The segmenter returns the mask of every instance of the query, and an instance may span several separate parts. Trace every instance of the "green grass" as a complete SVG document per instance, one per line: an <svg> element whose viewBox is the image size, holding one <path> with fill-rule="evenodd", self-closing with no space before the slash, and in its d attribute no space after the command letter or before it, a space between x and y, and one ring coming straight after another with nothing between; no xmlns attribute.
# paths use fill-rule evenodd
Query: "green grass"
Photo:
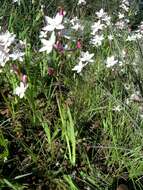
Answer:
<svg viewBox="0 0 143 190"><path fill-rule="evenodd" d="M141 96L143 96L142 86L143 80L142 52L141 51L140 42L126 42L128 31L122 31L122 36L118 37L118 31L113 27L105 31L106 38L110 32L115 36L111 45L106 39L101 47L97 48L92 47L88 42L90 33L89 26L94 19L96 8L100 7L91 3L80 12L77 8L75 3L60 1L49 1L51 2L37 1L32 2L22 0L20 6L11 3L10 1L0 1L0 24L3 30L8 30L14 33L19 40L26 40L25 58L23 63L15 62L19 69L25 68L27 73L29 86L23 99L13 95L13 89L19 84L18 77L9 71L13 62L8 62L0 75L0 189L11 189L15 190L30 189L72 190L89 189L110 190L118 182L118 178L122 178L137 189L143 189L141 181L143 168L143 157L142 153L143 139L143 121L141 116L143 104L142 102L132 102L127 105L127 100L135 91L140 91ZM83 71L81 75L76 74L71 70L76 63L77 59L80 54L80 50L73 52L68 52L61 54L55 51L48 55L38 52L41 46L39 38L39 33L43 25L44 14L53 16L60 5L64 5L68 16L78 15L86 26L85 31L82 37L83 49L95 54L95 62L88 65ZM106 68L105 61L108 56L115 54L123 61L122 49L129 51L124 64L122 67L117 65L114 70ZM47 73L50 67L55 68L55 74L51 77ZM113 8L112 3L107 6L107 11L112 12ZM39 10L42 3L46 5L43 13ZM116 106L120 106L121 111L115 111ZM130 90L124 87L130 84ZM74 42L70 42L70 45L74 47ZM104 0L101 6L106 4ZM136 66L132 63L136 62Z"/></svg>

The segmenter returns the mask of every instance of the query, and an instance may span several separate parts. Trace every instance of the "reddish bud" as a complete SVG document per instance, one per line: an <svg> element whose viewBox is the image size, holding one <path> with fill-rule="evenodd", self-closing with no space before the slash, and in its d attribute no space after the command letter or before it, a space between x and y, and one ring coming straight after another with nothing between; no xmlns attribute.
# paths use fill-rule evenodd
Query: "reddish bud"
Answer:
<svg viewBox="0 0 143 190"><path fill-rule="evenodd" d="M59 41L58 40L54 46L54 48L58 50L59 52L63 52L64 51L64 47L63 47L61 42Z"/></svg>
<svg viewBox="0 0 143 190"><path fill-rule="evenodd" d="M59 10L59 14L63 16L65 15L65 12L62 6L61 8L60 6Z"/></svg>
<svg viewBox="0 0 143 190"><path fill-rule="evenodd" d="M50 76L54 76L55 72L54 68L50 67L48 67L48 75Z"/></svg>
<svg viewBox="0 0 143 190"><path fill-rule="evenodd" d="M80 40L78 40L76 44L76 48L79 49L81 49L82 48Z"/></svg>
<svg viewBox="0 0 143 190"><path fill-rule="evenodd" d="M23 75L21 76L21 80L26 86L27 80L28 80L27 75Z"/></svg>

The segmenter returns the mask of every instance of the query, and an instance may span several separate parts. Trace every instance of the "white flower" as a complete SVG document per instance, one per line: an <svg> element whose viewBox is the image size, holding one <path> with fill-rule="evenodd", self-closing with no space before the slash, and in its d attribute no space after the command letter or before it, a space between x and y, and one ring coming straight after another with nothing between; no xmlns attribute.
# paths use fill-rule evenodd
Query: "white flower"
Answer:
<svg viewBox="0 0 143 190"><path fill-rule="evenodd" d="M119 12L118 17L120 19L124 18L125 16L125 15Z"/></svg>
<svg viewBox="0 0 143 190"><path fill-rule="evenodd" d="M97 47L102 45L102 42L104 39L103 35L95 35L91 40L91 44Z"/></svg>
<svg viewBox="0 0 143 190"><path fill-rule="evenodd" d="M47 36L47 31L40 31L39 38L46 38Z"/></svg>
<svg viewBox="0 0 143 190"><path fill-rule="evenodd" d="M79 20L77 16L75 17L74 17L70 20L64 20L68 23L69 22L73 25L78 22L79 22Z"/></svg>
<svg viewBox="0 0 143 190"><path fill-rule="evenodd" d="M134 35L130 36L128 36L126 40L127 41L135 41L136 40L136 36Z"/></svg>
<svg viewBox="0 0 143 190"><path fill-rule="evenodd" d="M142 34L138 33L137 32L136 37L137 39L141 39L143 37Z"/></svg>
<svg viewBox="0 0 143 190"><path fill-rule="evenodd" d="M20 82L20 86L16 87L15 91L14 89L14 94L17 95L21 98L23 98L25 94L25 92L28 87L28 85L26 85L22 82Z"/></svg>
<svg viewBox="0 0 143 190"><path fill-rule="evenodd" d="M113 40L113 35L110 34L108 37L108 40L111 41Z"/></svg>
<svg viewBox="0 0 143 190"><path fill-rule="evenodd" d="M18 5L20 5L20 1L22 0L13 0L13 3L16 3L17 1Z"/></svg>
<svg viewBox="0 0 143 190"><path fill-rule="evenodd" d="M111 23L111 17L106 15L102 20L104 21L107 26L109 26Z"/></svg>
<svg viewBox="0 0 143 190"><path fill-rule="evenodd" d="M25 45L25 43L21 41L20 40L18 44L17 42L14 44L16 48L14 48L18 50L17 51L14 51L16 52L10 54L9 51L10 53L10 47L15 40L15 35L11 33L8 31L4 32L6 33L0 33L0 66L3 67L4 67L6 62L9 61L10 57L13 60L19 59L17 60L21 61L23 60L22 56L25 54L21 52L20 53L19 49L23 48Z"/></svg>
<svg viewBox="0 0 143 190"><path fill-rule="evenodd" d="M21 48L25 48L26 46L26 38L24 41L20 40L19 41L18 47Z"/></svg>
<svg viewBox="0 0 143 190"><path fill-rule="evenodd" d="M64 26L61 24L63 19L63 15L58 13L57 13L55 17L53 18L51 18L47 16L45 16L46 23L47 25L42 29L45 31L54 31L55 29L60 30L64 29Z"/></svg>
<svg viewBox="0 0 143 190"><path fill-rule="evenodd" d="M0 66L3 67L4 67L6 62L9 60L9 56L8 51L10 50L5 51L7 50L3 50L0 46Z"/></svg>
<svg viewBox="0 0 143 190"><path fill-rule="evenodd" d="M56 40L55 32L53 31L49 40L43 39L41 39L41 41L43 45L43 47L38 51L41 52L46 51L48 55L52 50Z"/></svg>
<svg viewBox="0 0 143 190"><path fill-rule="evenodd" d="M75 23L71 28L75 30L76 31L80 30L78 29L83 30L84 27L79 23Z"/></svg>
<svg viewBox="0 0 143 190"><path fill-rule="evenodd" d="M136 39L141 39L142 37L143 36L139 33L135 34L131 34L133 35L127 37L126 41L136 41Z"/></svg>
<svg viewBox="0 0 143 190"><path fill-rule="evenodd" d="M80 20L76 17L75 17L69 21L71 23L72 27L71 28L77 31L77 30L81 29L79 30L83 30L84 27L81 25Z"/></svg>
<svg viewBox="0 0 143 190"><path fill-rule="evenodd" d="M81 4L85 5L86 3L86 1L84 0L79 0L78 3L78 5L82 5Z"/></svg>
<svg viewBox="0 0 143 190"><path fill-rule="evenodd" d="M91 58L94 56L94 53L90 54L87 50L86 52L81 52L81 54L80 61L83 62L90 63L88 62L92 62L95 61Z"/></svg>
<svg viewBox="0 0 143 190"><path fill-rule="evenodd" d="M118 60L115 59L114 56L110 56L112 57L108 57L106 61L106 67L108 68L113 66L118 63Z"/></svg>
<svg viewBox="0 0 143 190"><path fill-rule="evenodd" d="M122 3L128 6L129 6L129 0L122 0Z"/></svg>
<svg viewBox="0 0 143 190"><path fill-rule="evenodd" d="M129 7L125 4L123 4L120 6L124 11L128 12L129 11Z"/></svg>
<svg viewBox="0 0 143 190"><path fill-rule="evenodd" d="M94 23L91 27L92 29L92 33L93 35L100 30L102 30L104 26L105 25L100 23L102 22L99 20L99 21Z"/></svg>
<svg viewBox="0 0 143 190"><path fill-rule="evenodd" d="M11 33L8 31L4 32L6 33L0 33L0 66L4 67L6 62L9 60L9 46L13 43L15 39L15 35Z"/></svg>
<svg viewBox="0 0 143 190"><path fill-rule="evenodd" d="M78 72L76 73L80 73L85 66L90 62L91 62L95 61L91 58L95 55L93 53L91 54L90 55L88 51L84 52L81 52L81 57L79 59L79 63L71 70Z"/></svg>
<svg viewBox="0 0 143 190"><path fill-rule="evenodd" d="M8 31L4 32L6 33L1 33L0 36L0 45L4 47L4 48L8 48L14 41L15 39L15 35L11 33Z"/></svg>
<svg viewBox="0 0 143 190"><path fill-rule="evenodd" d="M140 102L142 101L142 98L139 92L138 91L136 92L130 96L130 99L131 101Z"/></svg>
<svg viewBox="0 0 143 190"><path fill-rule="evenodd" d="M122 57L125 58L127 54L127 52L124 48L122 51Z"/></svg>
<svg viewBox="0 0 143 190"><path fill-rule="evenodd" d="M81 60L79 63L80 64L75 65L75 67L71 70L78 72L76 73L80 73L82 70L86 65L87 64L83 64Z"/></svg>
<svg viewBox="0 0 143 190"><path fill-rule="evenodd" d="M99 9L101 10L98 12L96 12L96 14L98 18L99 19L103 21L104 21L107 26L110 25L111 17L107 15L106 11L105 13L103 9Z"/></svg>
<svg viewBox="0 0 143 190"><path fill-rule="evenodd" d="M142 35L143 33L143 23L142 21L139 27L138 25L139 30L137 31L140 32Z"/></svg>
<svg viewBox="0 0 143 190"><path fill-rule="evenodd" d="M10 58L15 61L16 60L18 60L22 62L23 60L23 56L26 54L23 52L19 52L21 51L17 50L8 56L10 57Z"/></svg>
<svg viewBox="0 0 143 190"><path fill-rule="evenodd" d="M4 157L4 163L9 159L6 157Z"/></svg>
<svg viewBox="0 0 143 190"><path fill-rule="evenodd" d="M101 10L98 12L96 12L96 14L98 18L102 18L106 16L106 11L105 13L103 9L99 9Z"/></svg>
<svg viewBox="0 0 143 190"><path fill-rule="evenodd" d="M121 30L125 28L126 24L123 20L119 20L121 21L116 21L118 22L114 25L119 29L121 29Z"/></svg>
<svg viewBox="0 0 143 190"><path fill-rule="evenodd" d="M114 107L113 110L114 111L120 112L122 109L123 108L119 105L118 105Z"/></svg>

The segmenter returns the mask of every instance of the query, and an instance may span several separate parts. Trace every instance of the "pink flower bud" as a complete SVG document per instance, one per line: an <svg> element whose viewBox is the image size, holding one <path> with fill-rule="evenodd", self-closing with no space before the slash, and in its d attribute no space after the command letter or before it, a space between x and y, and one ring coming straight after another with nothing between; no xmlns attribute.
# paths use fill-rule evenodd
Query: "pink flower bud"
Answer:
<svg viewBox="0 0 143 190"><path fill-rule="evenodd" d="M66 13L62 7L60 7L59 11L59 15L65 16Z"/></svg>
<svg viewBox="0 0 143 190"><path fill-rule="evenodd" d="M50 67L48 67L48 75L50 76L54 76L55 72L54 68Z"/></svg>
<svg viewBox="0 0 143 190"><path fill-rule="evenodd" d="M24 84L25 86L27 82L27 75L22 75L21 78L21 80Z"/></svg>
<svg viewBox="0 0 143 190"><path fill-rule="evenodd" d="M77 49L81 49L82 48L80 40L78 40L76 46Z"/></svg>
<svg viewBox="0 0 143 190"><path fill-rule="evenodd" d="M54 44L54 48L58 50L59 52L63 52L64 50L64 48L60 41L57 41L55 45Z"/></svg>

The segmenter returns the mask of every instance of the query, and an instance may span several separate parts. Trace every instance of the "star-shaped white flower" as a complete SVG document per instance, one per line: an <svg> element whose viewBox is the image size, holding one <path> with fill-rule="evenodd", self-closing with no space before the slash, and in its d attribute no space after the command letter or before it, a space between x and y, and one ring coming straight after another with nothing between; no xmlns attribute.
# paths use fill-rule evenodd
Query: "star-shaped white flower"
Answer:
<svg viewBox="0 0 143 190"><path fill-rule="evenodd" d="M113 35L109 34L111 35L108 35L108 40L111 41L113 40Z"/></svg>
<svg viewBox="0 0 143 190"><path fill-rule="evenodd" d="M102 19L104 21L107 26L109 26L111 23L111 17L107 15Z"/></svg>
<svg viewBox="0 0 143 190"><path fill-rule="evenodd" d="M41 41L43 45L43 47L38 51L41 52L46 51L48 55L52 50L56 40L55 32L53 31L49 40L43 39L41 39Z"/></svg>
<svg viewBox="0 0 143 190"><path fill-rule="evenodd" d="M4 47L4 48L8 48L14 41L15 39L15 35L11 33L8 31L4 32L6 33L1 33L0 36L0 45Z"/></svg>
<svg viewBox="0 0 143 190"><path fill-rule="evenodd" d="M122 19L126 16L120 12L119 11L118 18L120 19Z"/></svg>
<svg viewBox="0 0 143 190"><path fill-rule="evenodd" d="M91 27L92 29L92 33L93 35L100 30L102 30L104 26L105 25L100 23L102 22L99 20L98 21L94 23Z"/></svg>
<svg viewBox="0 0 143 190"><path fill-rule="evenodd" d="M108 68L113 66L118 63L118 59L117 61L114 57L115 56L111 56L107 58L106 63L106 67Z"/></svg>
<svg viewBox="0 0 143 190"><path fill-rule="evenodd" d="M102 18L106 16L106 11L105 13L103 9L99 9L101 10L98 12L96 12L96 14L98 18Z"/></svg>
<svg viewBox="0 0 143 190"><path fill-rule="evenodd" d="M26 89L28 88L28 84L26 85L22 82L20 82L20 86L16 87L15 91L14 89L14 94L20 97L21 98L23 98L25 94Z"/></svg>
<svg viewBox="0 0 143 190"><path fill-rule="evenodd" d="M75 23L71 28L75 30L76 31L80 30L78 29L83 30L84 27L79 23Z"/></svg>
<svg viewBox="0 0 143 190"><path fill-rule="evenodd" d="M81 54L80 61L83 62L90 63L88 62L92 62L95 61L91 58L94 56L94 53L90 54L87 50L86 52L81 52Z"/></svg>
<svg viewBox="0 0 143 190"><path fill-rule="evenodd" d="M45 16L46 24L48 24L44 27L43 28L44 31L54 31L55 29L60 30L64 29L64 25L62 24L61 24L63 19L63 15L62 15L58 13L57 13L55 17L53 18L51 18L47 16Z"/></svg>
<svg viewBox="0 0 143 190"><path fill-rule="evenodd" d="M80 73L85 66L87 64L83 64L81 60L79 63L80 64L75 65L73 69L71 70L78 72L76 73Z"/></svg>
<svg viewBox="0 0 143 190"><path fill-rule="evenodd" d="M23 60L23 56L26 54L23 52L19 52L21 51L17 50L8 56L10 57L10 58L15 61L16 60L18 60L22 62Z"/></svg>
<svg viewBox="0 0 143 190"><path fill-rule="evenodd" d="M97 47L102 45L102 42L104 39L103 35L95 35L91 40L91 44Z"/></svg>

